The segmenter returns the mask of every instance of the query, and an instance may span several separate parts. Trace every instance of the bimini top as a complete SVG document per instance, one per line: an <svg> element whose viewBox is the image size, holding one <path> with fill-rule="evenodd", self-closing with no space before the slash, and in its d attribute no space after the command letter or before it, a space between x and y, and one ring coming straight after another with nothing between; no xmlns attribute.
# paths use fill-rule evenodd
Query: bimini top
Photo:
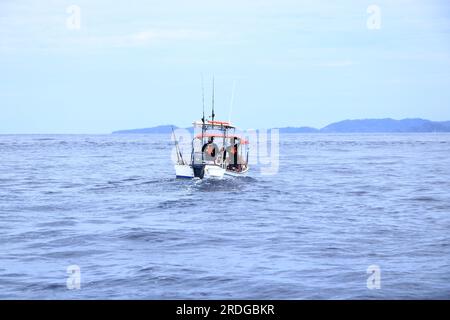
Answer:
<svg viewBox="0 0 450 320"><path fill-rule="evenodd" d="M249 144L249 141L237 135L231 134L223 135L225 134L217 133L205 133L202 135L203 134L198 134L194 137L197 139L208 138L214 137L212 138L235 138L239 140L241 144Z"/></svg>
<svg viewBox="0 0 450 320"><path fill-rule="evenodd" d="M236 128L230 122L222 121L214 121L208 120L205 122L205 126L212 127L219 127L227 129L231 129ZM203 125L202 121L196 121L192 124L195 126L197 126L199 127Z"/></svg>
<svg viewBox="0 0 450 320"><path fill-rule="evenodd" d="M222 121L212 121L208 120L207 123L213 125L223 126L228 127L235 127L233 126L232 126L230 122Z"/></svg>

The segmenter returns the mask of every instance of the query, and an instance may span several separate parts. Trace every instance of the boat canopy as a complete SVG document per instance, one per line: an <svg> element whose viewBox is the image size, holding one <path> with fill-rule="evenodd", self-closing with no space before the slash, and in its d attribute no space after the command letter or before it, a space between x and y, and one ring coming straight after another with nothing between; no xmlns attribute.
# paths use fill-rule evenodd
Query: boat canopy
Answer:
<svg viewBox="0 0 450 320"><path fill-rule="evenodd" d="M234 128L234 126L232 126L230 122L222 121L212 121L208 120L207 123L213 125L217 125L227 127Z"/></svg>
<svg viewBox="0 0 450 320"><path fill-rule="evenodd" d="M244 138L234 134L229 134L225 135L221 133L205 133L203 134L198 134L194 137L197 139L208 138L214 137L212 138L235 138L241 141L239 142L244 145L249 144L249 141L245 139Z"/></svg>
<svg viewBox="0 0 450 320"><path fill-rule="evenodd" d="M237 128L230 123L231 122L221 121L215 121L207 120L204 125L202 121L195 121L193 124L194 126L199 127L203 126L212 128L219 127L217 128L228 129L232 129Z"/></svg>

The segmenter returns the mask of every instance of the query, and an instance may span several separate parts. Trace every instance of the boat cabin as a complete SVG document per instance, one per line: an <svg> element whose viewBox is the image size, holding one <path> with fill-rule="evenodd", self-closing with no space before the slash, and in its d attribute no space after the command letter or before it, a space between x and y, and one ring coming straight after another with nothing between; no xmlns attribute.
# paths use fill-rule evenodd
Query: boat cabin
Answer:
<svg viewBox="0 0 450 320"><path fill-rule="evenodd" d="M220 121L208 121L203 124L203 122L194 122L194 131L195 135L192 144L192 163L196 165L202 165L206 164L219 166L230 172L241 172L246 170L248 166L248 148L249 144L248 140L235 133L235 127L228 122Z"/></svg>

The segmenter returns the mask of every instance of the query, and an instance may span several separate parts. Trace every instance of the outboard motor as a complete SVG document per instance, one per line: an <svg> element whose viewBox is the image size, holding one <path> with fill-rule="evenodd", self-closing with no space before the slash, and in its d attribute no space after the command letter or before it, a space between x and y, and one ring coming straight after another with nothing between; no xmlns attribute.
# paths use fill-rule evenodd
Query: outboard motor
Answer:
<svg viewBox="0 0 450 320"><path fill-rule="evenodd" d="M192 168L193 166L194 177L199 177L197 178L203 179L204 175L205 168L205 164L193 164Z"/></svg>

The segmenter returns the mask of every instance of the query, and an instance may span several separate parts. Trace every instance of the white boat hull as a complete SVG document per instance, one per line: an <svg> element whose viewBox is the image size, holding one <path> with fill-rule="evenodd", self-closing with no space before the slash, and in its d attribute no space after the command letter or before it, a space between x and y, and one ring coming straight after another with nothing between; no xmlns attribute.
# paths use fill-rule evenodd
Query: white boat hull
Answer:
<svg viewBox="0 0 450 320"><path fill-rule="evenodd" d="M226 170L223 168L219 166L211 165L206 165L205 168L205 174L204 178L214 178L219 179L223 178L224 175Z"/></svg>
<svg viewBox="0 0 450 320"><path fill-rule="evenodd" d="M194 173L192 167L188 165L184 165L176 164L175 167L176 174L176 178L186 178L190 179L194 178Z"/></svg>
<svg viewBox="0 0 450 320"><path fill-rule="evenodd" d="M226 170L223 168L219 166L215 165L205 165L204 173L204 177L202 178L210 178L219 179L223 178ZM177 164L173 167L175 167L176 175L177 178L186 178L191 179L195 177L193 168L189 165L185 165Z"/></svg>
<svg viewBox="0 0 450 320"><path fill-rule="evenodd" d="M235 177L241 177L246 176L249 170L248 166L244 171L238 172L230 170L226 170L225 173L225 175Z"/></svg>

